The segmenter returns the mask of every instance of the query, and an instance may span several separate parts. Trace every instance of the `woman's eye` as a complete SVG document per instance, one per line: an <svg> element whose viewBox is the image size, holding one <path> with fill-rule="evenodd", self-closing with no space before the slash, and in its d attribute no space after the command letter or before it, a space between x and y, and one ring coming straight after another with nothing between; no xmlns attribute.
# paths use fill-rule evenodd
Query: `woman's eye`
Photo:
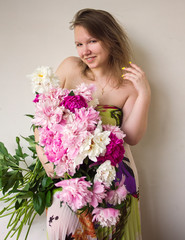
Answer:
<svg viewBox="0 0 185 240"><path fill-rule="evenodd" d="M75 45L77 46L75 47L78 47L83 46L81 45L83 44L79 43Z"/></svg>
<svg viewBox="0 0 185 240"><path fill-rule="evenodd" d="M91 40L90 43L96 43L98 41L94 40Z"/></svg>

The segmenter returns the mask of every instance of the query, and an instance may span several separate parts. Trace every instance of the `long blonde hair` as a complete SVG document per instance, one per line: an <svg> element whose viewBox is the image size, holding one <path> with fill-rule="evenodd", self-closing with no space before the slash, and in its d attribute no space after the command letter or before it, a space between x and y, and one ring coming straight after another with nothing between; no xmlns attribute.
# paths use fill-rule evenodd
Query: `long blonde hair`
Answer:
<svg viewBox="0 0 185 240"><path fill-rule="evenodd" d="M103 42L105 48L109 49L109 63L110 69L114 72L114 76L118 79L117 85L119 86L123 81L121 77L122 73L122 66L128 66L131 56L131 50L129 42L127 35L120 24L119 24L111 14L103 10L99 10L87 8L81 10L76 13L73 19L70 23L70 29L74 29L77 26L82 26L94 37L98 39ZM83 73L86 77L89 70L88 66L85 64L83 64Z"/></svg>

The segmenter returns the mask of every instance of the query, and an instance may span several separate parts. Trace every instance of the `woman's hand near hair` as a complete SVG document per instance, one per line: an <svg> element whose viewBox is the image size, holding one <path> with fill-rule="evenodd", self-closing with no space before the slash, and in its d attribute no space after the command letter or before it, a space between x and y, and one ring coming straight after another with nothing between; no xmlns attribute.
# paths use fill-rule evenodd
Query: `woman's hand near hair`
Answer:
<svg viewBox="0 0 185 240"><path fill-rule="evenodd" d="M145 74L136 64L130 63L130 67L124 68L125 73L122 77L132 83L132 88L131 93L126 102L123 108L124 116L122 127L123 131L127 134L125 140L128 144L133 145L137 144L145 133L147 126L148 118L148 114L151 96L151 92L149 84Z"/></svg>
<svg viewBox="0 0 185 240"><path fill-rule="evenodd" d="M36 145L36 149L38 157L43 166L44 170L45 169L47 176L53 178L54 176L54 167L52 163L48 162L48 160L46 156L42 147L37 144ZM39 140L39 132L37 128L35 130L35 141L38 142Z"/></svg>
<svg viewBox="0 0 185 240"><path fill-rule="evenodd" d="M125 74L124 73L123 78L132 82L136 90L137 90L138 96L141 95L147 97L147 98L151 96L151 92L148 80L147 79L145 74L142 69L135 64L131 63L130 64L131 67L124 68Z"/></svg>

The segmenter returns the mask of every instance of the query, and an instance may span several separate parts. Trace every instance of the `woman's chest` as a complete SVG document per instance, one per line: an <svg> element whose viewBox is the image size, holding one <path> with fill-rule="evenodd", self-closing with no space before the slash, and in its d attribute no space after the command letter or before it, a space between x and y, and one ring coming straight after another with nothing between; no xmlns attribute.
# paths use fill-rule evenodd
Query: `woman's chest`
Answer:
<svg viewBox="0 0 185 240"><path fill-rule="evenodd" d="M108 84L104 87L100 86L96 81L90 80L76 76L76 78L68 79L67 80L64 87L70 90L75 88L82 83L89 84L93 84L95 87L95 91L94 95L96 99L97 97L99 101L99 104L104 105L112 105L120 108L124 108L123 107L125 103L128 98L129 94L127 87L127 86L120 87L118 88L114 87L110 84Z"/></svg>

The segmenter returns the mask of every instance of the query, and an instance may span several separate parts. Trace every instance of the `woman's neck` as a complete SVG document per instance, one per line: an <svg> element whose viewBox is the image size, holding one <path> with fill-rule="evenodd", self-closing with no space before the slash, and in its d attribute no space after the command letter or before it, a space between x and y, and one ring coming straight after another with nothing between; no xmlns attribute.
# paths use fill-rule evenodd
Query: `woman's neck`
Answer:
<svg viewBox="0 0 185 240"><path fill-rule="evenodd" d="M90 69L91 72L95 81L99 82L99 81L103 82L101 81L106 81L111 78L112 74L109 68L107 67L105 68L98 68Z"/></svg>

